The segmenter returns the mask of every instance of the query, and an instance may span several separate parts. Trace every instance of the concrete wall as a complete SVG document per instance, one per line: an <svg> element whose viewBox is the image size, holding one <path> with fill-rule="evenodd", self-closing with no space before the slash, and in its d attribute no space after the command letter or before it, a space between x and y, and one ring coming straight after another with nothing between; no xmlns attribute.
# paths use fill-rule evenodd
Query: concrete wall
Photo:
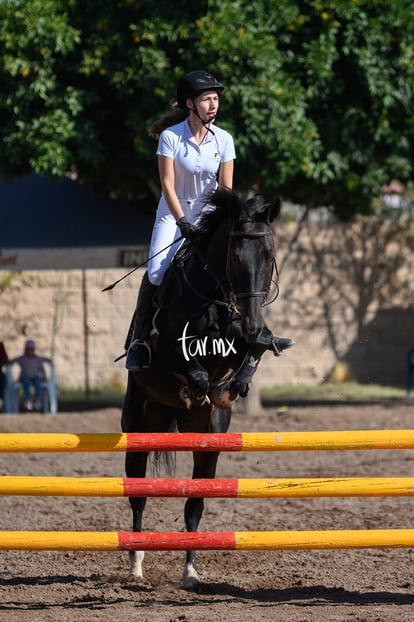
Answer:
<svg viewBox="0 0 414 622"><path fill-rule="evenodd" d="M358 381L400 384L404 383L406 350L414 340L414 315L413 254L406 241L408 236L393 225L361 221L350 226L309 224L302 230L296 242L292 244L297 225L278 224L275 230L278 263L281 270L279 281L280 294L275 303L265 309L265 319L275 334L292 337L297 345L278 359L266 352L257 376L258 384L264 386L285 383L312 384L320 383L328 377L338 360L346 361ZM10 358L21 354L26 338L36 339L39 353L55 358L58 383L60 387L80 387L123 386L126 378L124 360L113 364L113 359L123 352L123 344L135 304L137 291L143 271L138 271L109 292L102 292L102 288L123 276L125 270L80 270L58 271L49 270L32 272L0 272L0 340L4 342Z"/></svg>

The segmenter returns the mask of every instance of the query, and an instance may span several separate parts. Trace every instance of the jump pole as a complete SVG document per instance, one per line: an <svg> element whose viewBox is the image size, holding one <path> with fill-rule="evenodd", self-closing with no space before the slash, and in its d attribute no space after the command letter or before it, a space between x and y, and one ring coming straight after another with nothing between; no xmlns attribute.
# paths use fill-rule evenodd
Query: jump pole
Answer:
<svg viewBox="0 0 414 622"><path fill-rule="evenodd" d="M138 533L120 532L30 532L6 531L0 532L0 550L13 550L64 551L81 550L88 551L179 550L315 550L342 549L393 548L414 548L414 529L389 530L286 531L194 533L174 532L163 533L155 532Z"/></svg>
<svg viewBox="0 0 414 622"><path fill-rule="evenodd" d="M238 479L194 479L140 478L104 478L47 477L29 476L2 476L0 480L0 495L19 496L73 496L96 497L192 497L219 498L255 498L264 497L268 498L317 497L356 497L414 496L414 478L346 478Z"/></svg>
<svg viewBox="0 0 414 622"><path fill-rule="evenodd" d="M135 433L67 434L39 433L0 433L0 453L67 452L83 452L186 451L226 451L230 452L251 451L332 450L404 449L414 449L414 430L392 430L327 431L301 432L233 433L201 434L197 433L151 433L139 434Z"/></svg>

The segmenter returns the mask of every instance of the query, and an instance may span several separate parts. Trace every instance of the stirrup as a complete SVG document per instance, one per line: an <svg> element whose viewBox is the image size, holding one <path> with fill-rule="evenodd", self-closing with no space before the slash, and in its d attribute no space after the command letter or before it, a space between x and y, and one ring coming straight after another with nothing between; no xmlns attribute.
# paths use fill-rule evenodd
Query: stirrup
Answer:
<svg viewBox="0 0 414 622"><path fill-rule="evenodd" d="M147 342L136 339L130 344L127 354L126 364L126 368L130 371L140 371L143 369L148 369L151 365L151 349Z"/></svg>
<svg viewBox="0 0 414 622"><path fill-rule="evenodd" d="M289 338L284 338L273 336L272 339L271 346L274 356L278 357L282 355L285 349L292 347L295 343L295 341Z"/></svg>

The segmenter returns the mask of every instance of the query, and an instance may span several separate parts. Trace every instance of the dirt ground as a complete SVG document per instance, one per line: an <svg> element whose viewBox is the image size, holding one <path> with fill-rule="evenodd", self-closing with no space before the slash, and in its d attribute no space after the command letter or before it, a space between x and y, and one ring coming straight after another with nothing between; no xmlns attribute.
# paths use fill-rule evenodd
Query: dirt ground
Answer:
<svg viewBox="0 0 414 622"><path fill-rule="evenodd" d="M10 622L68 622L134 620L149 622L274 621L412 621L414 617L414 551L410 549L380 550L253 552L236 551L198 552L198 565L204 583L195 591L184 590L179 583L185 555L181 552L149 552L144 561L144 581L129 580L127 552L0 552L0 620ZM207 499L200 530L215 531L402 528L413 528L413 504L411 498L250 499ZM414 450L372 450L368 451L319 452L223 453L220 457L217 477L256 478L277 477L413 476L414 472ZM131 531L131 518L127 499L121 498L57 498L2 497L0 516L0 530ZM396 402L387 404L340 406L289 406L286 410L273 408L258 416L234 415L230 431L265 431L412 428L414 424L414 405ZM76 454L0 454L0 475L123 476L123 455L118 453ZM120 409L111 408L93 412L81 412L52 415L0 415L0 432L119 432ZM150 531L179 531L183 529L183 499L149 499L144 518L144 529ZM176 476L190 477L191 454L179 453Z"/></svg>

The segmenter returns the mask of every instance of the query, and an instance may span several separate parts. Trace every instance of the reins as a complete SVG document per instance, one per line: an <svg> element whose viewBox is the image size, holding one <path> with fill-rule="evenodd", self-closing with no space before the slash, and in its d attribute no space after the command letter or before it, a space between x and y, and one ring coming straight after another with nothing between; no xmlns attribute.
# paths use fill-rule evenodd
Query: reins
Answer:
<svg viewBox="0 0 414 622"><path fill-rule="evenodd" d="M210 298L204 294L192 283L187 274L185 268L185 262L183 262L181 266L181 270L183 278L187 286L200 298L208 303L228 308L229 310L238 312L235 306L235 300L232 299L232 293L230 292L228 301ZM203 265L203 271L209 274L213 278L217 285L221 290L224 298L226 298L226 293L223 287L222 282L212 270L198 249L193 244L192 250L197 256Z"/></svg>
<svg viewBox="0 0 414 622"><path fill-rule="evenodd" d="M185 268L185 262L182 262L181 267L182 276L187 286L200 298L206 302L228 308L231 311L239 313L236 306L238 298L261 297L264 299L262 306L266 306L274 302L278 295L278 289L276 281L276 292L270 301L266 300L269 293L272 277L271 275L269 286L266 290L257 291L235 292L232 284L230 264L230 243L232 238L259 238L267 236L273 237L271 231L251 232L245 232L240 230L230 231L230 236L226 259L226 280L229 286L229 292L224 291L222 279L218 277L195 245L193 245L192 250L203 265L203 270L211 276L221 290L224 300L214 299L206 295L199 290L190 279ZM277 267L275 257L272 258L272 274L277 271Z"/></svg>

